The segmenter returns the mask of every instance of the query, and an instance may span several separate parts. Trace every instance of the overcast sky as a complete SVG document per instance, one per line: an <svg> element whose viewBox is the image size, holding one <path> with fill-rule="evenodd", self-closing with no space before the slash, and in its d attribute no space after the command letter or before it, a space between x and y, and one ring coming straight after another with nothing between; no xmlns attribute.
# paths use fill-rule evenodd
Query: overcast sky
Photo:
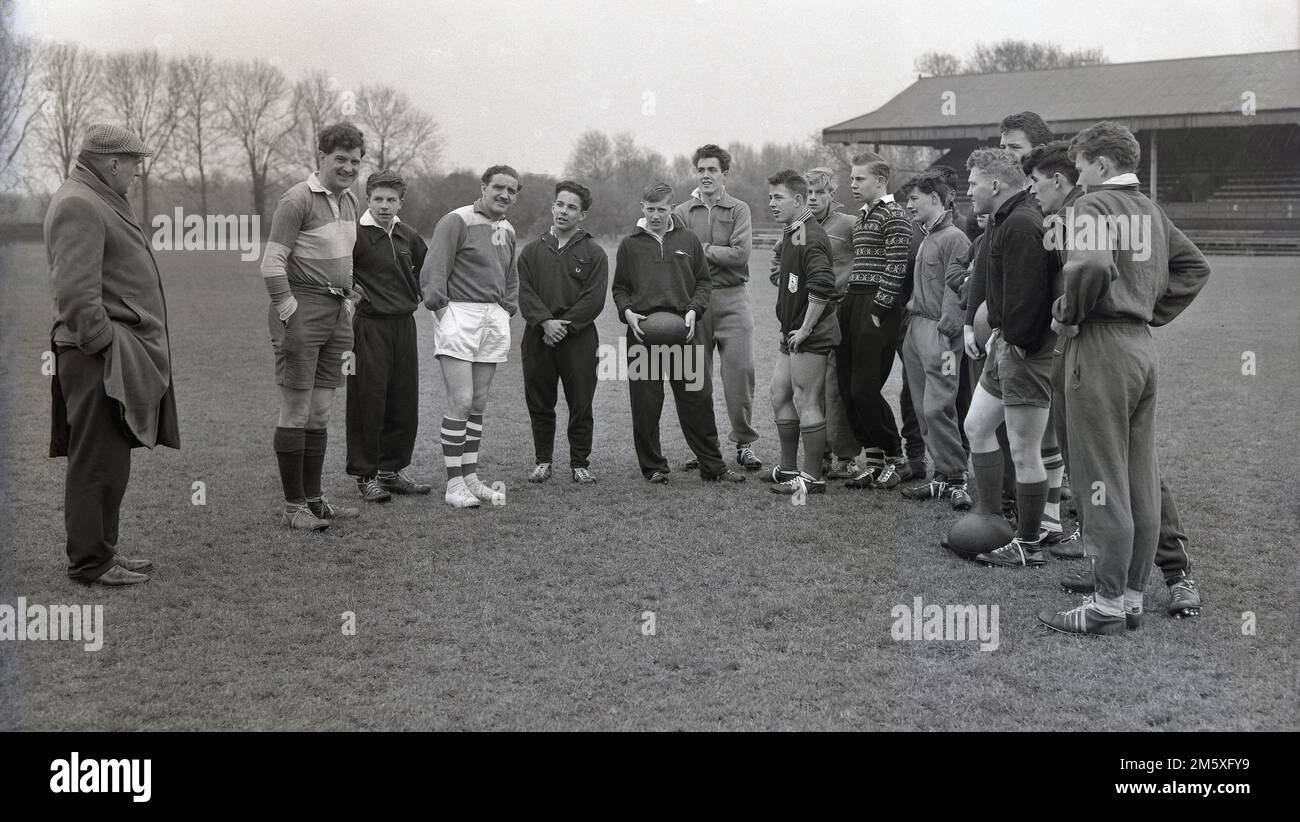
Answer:
<svg viewBox="0 0 1300 822"><path fill-rule="evenodd" d="M493 0L406 2L348 2L344 0L18 0L17 28L42 39L79 42L103 51L157 46L166 55L207 50L219 58L270 58L294 80L306 69L325 68L346 90L371 81L399 86L440 122L445 142L443 167L473 167L508 161L524 171L560 173L575 136L588 129L634 132L639 140L671 157L705 142L789 142L878 107L914 80L913 59L929 49L967 55L975 43L1014 38L1056 42L1066 49L1102 47L1112 63L1299 48L1300 6L1295 0L1141 2L1134 0L1063 2L783 0L696 0L524 2Z"/></svg>

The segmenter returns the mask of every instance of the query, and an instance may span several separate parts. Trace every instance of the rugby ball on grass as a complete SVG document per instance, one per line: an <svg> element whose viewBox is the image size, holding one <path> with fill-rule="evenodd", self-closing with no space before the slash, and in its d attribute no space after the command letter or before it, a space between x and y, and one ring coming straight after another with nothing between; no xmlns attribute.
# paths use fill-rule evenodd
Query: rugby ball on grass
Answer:
<svg viewBox="0 0 1300 822"><path fill-rule="evenodd" d="M965 559L972 559L979 554L994 550L1011 542L1014 532L1010 523L1000 515L981 513L967 513L953 525L940 545Z"/></svg>
<svg viewBox="0 0 1300 822"><path fill-rule="evenodd" d="M648 345L679 345L687 342L687 328L683 317L671 312L655 312L650 314L644 319L639 322L643 340Z"/></svg>

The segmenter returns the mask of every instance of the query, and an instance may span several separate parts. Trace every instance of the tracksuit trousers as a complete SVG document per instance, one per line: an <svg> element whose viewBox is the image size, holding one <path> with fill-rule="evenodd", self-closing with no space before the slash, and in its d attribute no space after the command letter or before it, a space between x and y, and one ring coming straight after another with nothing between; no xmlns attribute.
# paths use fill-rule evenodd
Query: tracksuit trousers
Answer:
<svg viewBox="0 0 1300 822"><path fill-rule="evenodd" d="M935 474L951 480L966 477L967 455L960 436L957 405L962 357L961 340L945 336L939 330L938 321L922 316L913 316L909 321L907 335L901 352L912 401L920 405L919 423L922 436L933 461Z"/></svg>
<svg viewBox="0 0 1300 822"><path fill-rule="evenodd" d="M1078 335L1065 341L1063 348L1064 412L1069 435L1069 471L1075 488L1085 553L1096 557L1094 567L1098 595L1109 598L1121 597L1126 588L1142 592L1155 557L1160 527L1160 483L1155 446L1155 417L1158 368L1156 348L1147 324L1139 322L1106 322L1091 320L1081 324Z"/></svg>
<svg viewBox="0 0 1300 822"><path fill-rule="evenodd" d="M840 306L839 316L842 340L836 351L838 377L841 396L852 432L862 447L882 450L888 458L902 458L902 453L899 431L893 410L881 391L893 366L900 325L906 309L899 305L886 314L877 328L869 312L878 290L874 287L861 290L849 289Z"/></svg>
<svg viewBox="0 0 1300 822"><path fill-rule="evenodd" d="M541 326L527 326L521 345L521 353L526 403L531 421L536 463L552 462L556 424L557 382L562 385L568 409L569 464L571 468L589 467L594 425L592 408L597 379L599 334L593 324L579 331L570 333L554 346L546 345Z"/></svg>
<svg viewBox="0 0 1300 822"><path fill-rule="evenodd" d="M358 312L353 319L353 348L355 372L347 376L346 423L347 455L346 474L361 478L372 478L380 471L396 472L410 466L418 428L419 375L415 317L411 315L366 316Z"/></svg>
<svg viewBox="0 0 1300 822"><path fill-rule="evenodd" d="M702 378L692 391L690 379L667 379L673 392L678 419L687 444L697 459L701 477L717 477L727 470L722 460L718 439L710 380ZM629 394L632 416L634 444L641 473L647 478L656 471L667 473L670 467L662 454L660 439L660 422L664 398L664 379L635 379L629 378ZM629 328L627 335L629 374L632 375L632 362L636 349L643 346L634 338ZM700 362L694 354L682 358L687 362Z"/></svg>
<svg viewBox="0 0 1300 822"><path fill-rule="evenodd" d="M715 287L711 290L709 309L697 321L698 340L704 345L706 366L712 382L715 346L721 361L721 380L731 428L728 439L738 445L750 445L759 438L752 424L752 409L756 383L753 350L754 327L748 287L746 283L737 286Z"/></svg>

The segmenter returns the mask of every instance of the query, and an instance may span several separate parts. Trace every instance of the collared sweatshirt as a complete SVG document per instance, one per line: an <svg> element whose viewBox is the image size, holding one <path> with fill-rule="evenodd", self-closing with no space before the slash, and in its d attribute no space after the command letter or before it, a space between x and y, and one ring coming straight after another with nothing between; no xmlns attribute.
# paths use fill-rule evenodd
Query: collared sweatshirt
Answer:
<svg viewBox="0 0 1300 822"><path fill-rule="evenodd" d="M968 252L971 244L965 233L954 225L951 212L945 212L929 230L922 227L924 234L919 246L915 262L912 295L907 305L909 313L939 322L942 330L950 337L961 333L962 315L957 294L946 287L948 273Z"/></svg>
<svg viewBox="0 0 1300 822"><path fill-rule="evenodd" d="M689 310L695 310L697 319L703 316L709 307L712 283L701 243L693 232L685 228L675 219L662 240L646 229L642 219L635 231L620 242L616 255L615 273L611 291L621 321L627 322L625 313L628 308L645 316L657 311L667 311L683 315Z"/></svg>
<svg viewBox="0 0 1300 822"><path fill-rule="evenodd" d="M778 295L775 309L783 337L802 327L809 304L831 302L835 297L835 278L830 241L822 225L806 210L800 218L785 228L781 240L781 255L777 272ZM818 325L835 321L834 312L823 309Z"/></svg>
<svg viewBox="0 0 1300 822"><path fill-rule="evenodd" d="M427 253L427 245L415 230L395 217L390 231L385 231L367 210L360 220L357 239L353 249L353 273L356 289L364 296L357 306L358 315L372 317L409 315L417 309L421 301L419 273Z"/></svg>
<svg viewBox="0 0 1300 822"><path fill-rule="evenodd" d="M1202 253L1169 219L1159 207L1139 191L1136 183L1125 185L1095 185L1073 203L1075 221L1082 219L1098 224L1112 220L1138 221L1143 246L1115 241L1113 233L1108 247L1092 248L1071 248L1062 273L1063 292L1053 305L1053 316L1065 326L1087 322L1141 321L1157 327L1168 323L1188 306L1207 282L1211 269Z"/></svg>
<svg viewBox="0 0 1300 822"><path fill-rule="evenodd" d="M1043 214L1022 190L1004 202L990 218L987 243L989 260L985 294L990 328L1001 329L1004 341L1021 348L1030 355L1038 352L1050 336L1052 296L1055 279L1060 268L1060 259L1044 243Z"/></svg>
<svg viewBox="0 0 1300 822"><path fill-rule="evenodd" d="M716 204L709 208L700 198L696 190L690 198L676 207L674 213L684 226L694 232L703 244L713 287L724 288L742 285L748 282L749 274L748 264L752 240L752 222L750 210L747 204L725 192Z"/></svg>
<svg viewBox="0 0 1300 822"><path fill-rule="evenodd" d="M459 208L445 215L436 225L420 275L421 289L426 307L436 312L452 301L497 303L512 316L518 311L518 273L514 261L516 242L514 227L505 219L495 220L478 209L476 203Z"/></svg>
<svg viewBox="0 0 1300 822"><path fill-rule="evenodd" d="M536 326L547 320L567 320L569 332L578 332L591 325L603 310L608 279L608 261L606 253L588 232L579 228L562 249L558 245L558 241L549 229L524 247L518 262L520 311L529 326Z"/></svg>

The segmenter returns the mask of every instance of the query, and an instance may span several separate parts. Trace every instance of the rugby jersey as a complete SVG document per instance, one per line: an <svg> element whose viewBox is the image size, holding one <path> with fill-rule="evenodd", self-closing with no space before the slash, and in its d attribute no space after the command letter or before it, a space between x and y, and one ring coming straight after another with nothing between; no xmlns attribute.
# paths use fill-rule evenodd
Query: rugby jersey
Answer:
<svg viewBox="0 0 1300 822"><path fill-rule="evenodd" d="M515 260L516 237L514 227L504 218L495 221L478 209L476 202L450 212L437 222L420 275L420 285L426 307L437 312L451 301L464 302L497 303L512 316L518 311L518 276Z"/></svg>
<svg viewBox="0 0 1300 822"><path fill-rule="evenodd" d="M352 289L353 255L360 209L357 198L349 188L336 196L321 184L316 174L312 173L306 181L294 185L281 196L273 215L270 235L260 268L268 292L284 319L296 306L293 292L337 293L340 297Z"/></svg>

